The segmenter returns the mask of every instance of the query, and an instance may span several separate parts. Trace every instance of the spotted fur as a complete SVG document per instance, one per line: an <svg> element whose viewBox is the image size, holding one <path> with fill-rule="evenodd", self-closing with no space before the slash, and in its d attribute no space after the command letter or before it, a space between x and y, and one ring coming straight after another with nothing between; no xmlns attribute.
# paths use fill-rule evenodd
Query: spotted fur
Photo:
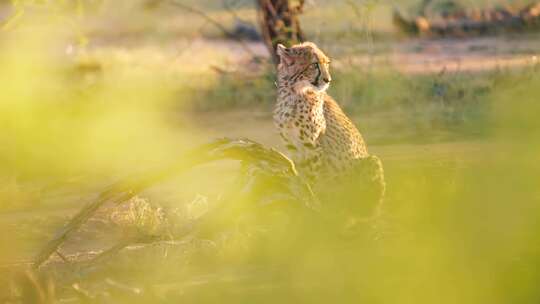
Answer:
<svg viewBox="0 0 540 304"><path fill-rule="evenodd" d="M289 48L279 45L277 50L280 60L278 67L278 96L274 114L274 122L300 172L318 185L327 186L329 181L337 182L333 189L342 189L345 196L337 199L354 204L353 209L364 208L361 213L373 215L380 205L385 189L384 176L381 161L375 156L369 155L364 141L359 131L333 98L325 93L332 79L329 70L330 59L314 44L307 42ZM362 199L376 203L357 204L353 202L358 199L347 196L358 191L362 191ZM327 193L336 200L336 194ZM342 181L352 181L347 184ZM346 210L351 210L350 205Z"/></svg>
<svg viewBox="0 0 540 304"><path fill-rule="evenodd" d="M278 67L278 98L274 114L274 121L293 158L308 176L315 177L323 173L340 173L345 172L351 167L354 160L368 156L367 149L361 134L335 101L326 92L331 80L329 69L330 59L313 43L304 43L288 49L282 46L278 46L278 54L280 58L280 63Z"/></svg>

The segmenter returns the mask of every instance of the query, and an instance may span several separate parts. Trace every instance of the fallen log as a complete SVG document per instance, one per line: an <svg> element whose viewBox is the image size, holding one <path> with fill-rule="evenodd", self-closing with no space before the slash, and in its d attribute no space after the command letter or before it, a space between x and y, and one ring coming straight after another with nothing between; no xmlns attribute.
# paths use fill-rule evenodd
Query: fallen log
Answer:
<svg viewBox="0 0 540 304"><path fill-rule="evenodd" d="M106 203L111 202L115 204L120 204L129 200L146 189L158 183L182 173L196 166L217 160L226 159L241 161L244 172L263 172L268 176L274 177L285 186L281 188L289 190L288 195L309 208L316 208L317 200L313 193L309 184L297 173L294 163L284 155L276 150L266 148L260 144L247 139L221 139L198 147L181 155L179 161L164 168L155 169L133 178L129 178L115 183L106 189L94 200L80 210L39 252L32 263L34 269L38 268L55 253L71 234L77 230L94 215L97 210ZM246 179L245 187L255 184Z"/></svg>
<svg viewBox="0 0 540 304"><path fill-rule="evenodd" d="M393 18L394 25L403 32L412 35L416 35L432 37L460 37L493 34L504 32L521 32L538 30L540 27L540 1L529 5L521 9L515 10L509 8L489 9L478 11L458 11L451 14L443 14L436 16L427 16L422 14L412 18L408 18L397 9L394 9Z"/></svg>

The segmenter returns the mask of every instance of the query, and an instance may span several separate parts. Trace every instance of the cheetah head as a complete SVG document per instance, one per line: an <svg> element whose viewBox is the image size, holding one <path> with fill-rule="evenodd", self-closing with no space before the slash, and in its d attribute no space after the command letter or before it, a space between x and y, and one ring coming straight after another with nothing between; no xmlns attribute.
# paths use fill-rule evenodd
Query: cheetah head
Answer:
<svg viewBox="0 0 540 304"><path fill-rule="evenodd" d="M277 54L280 60L278 67L278 77L282 80L288 81L294 85L298 83L306 83L306 85L311 86L317 91L324 91L328 88L331 81L331 76L329 70L330 59L313 43L307 42L287 48L279 43L277 47Z"/></svg>

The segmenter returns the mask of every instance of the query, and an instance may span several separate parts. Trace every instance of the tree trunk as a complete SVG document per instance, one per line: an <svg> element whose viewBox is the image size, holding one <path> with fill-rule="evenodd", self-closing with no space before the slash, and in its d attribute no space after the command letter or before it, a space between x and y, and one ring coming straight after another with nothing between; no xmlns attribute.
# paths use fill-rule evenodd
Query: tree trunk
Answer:
<svg viewBox="0 0 540 304"><path fill-rule="evenodd" d="M305 0L301 0L293 6L289 0L257 0L259 20L262 34L265 43L276 65L278 61L276 53L276 48L279 43L289 46L304 41L305 39L299 23L298 16L302 11Z"/></svg>

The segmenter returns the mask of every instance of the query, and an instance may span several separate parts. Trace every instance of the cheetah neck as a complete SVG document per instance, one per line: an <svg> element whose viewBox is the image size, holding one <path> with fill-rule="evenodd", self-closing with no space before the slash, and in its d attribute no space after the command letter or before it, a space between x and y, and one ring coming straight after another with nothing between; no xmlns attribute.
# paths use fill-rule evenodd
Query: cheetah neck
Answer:
<svg viewBox="0 0 540 304"><path fill-rule="evenodd" d="M304 84L301 82L294 82L290 80L286 77L280 77L278 81L278 103L286 103L307 102L313 105L318 105L322 106L323 101L325 92L316 90L309 84Z"/></svg>
<svg viewBox="0 0 540 304"><path fill-rule="evenodd" d="M299 125L303 120L305 125L318 122L322 125L325 125L324 120L324 92L318 92L309 88L305 89L299 88L299 82L286 81L286 79L280 79L278 86L278 91L277 102L274 109L274 122L280 130L291 128L295 125Z"/></svg>

